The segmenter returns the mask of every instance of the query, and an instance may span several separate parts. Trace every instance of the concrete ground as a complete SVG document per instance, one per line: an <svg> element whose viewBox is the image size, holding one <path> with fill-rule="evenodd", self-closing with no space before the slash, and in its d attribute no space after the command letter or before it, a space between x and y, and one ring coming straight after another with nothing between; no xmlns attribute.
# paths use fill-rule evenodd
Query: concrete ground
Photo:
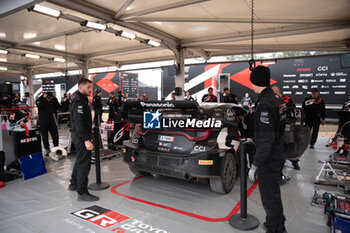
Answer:
<svg viewBox="0 0 350 233"><path fill-rule="evenodd" d="M109 183L110 188L100 191L90 191L101 198L95 203L78 202L76 193L67 190L75 156L70 156L57 162L46 160L47 173L29 180L18 179L7 183L4 188L0 189L0 232L12 233L43 232L53 233L95 232L114 232L123 233L127 232L150 233L207 233L218 232L223 233L242 232L231 227L227 220L233 213L239 213L239 178L231 194L223 195L213 193L207 184L190 182L160 176L135 178L121 158L115 158L101 161L102 181ZM322 208L311 206L311 200L315 190L321 194L325 191L337 192L337 187L313 185L314 180L322 165L317 161L327 159L333 150L324 146L329 137L320 137L314 149L307 149L300 163L301 171L293 170L290 162L286 161L285 174L291 176L292 180L288 184L281 186L285 217L287 218L286 227L289 233L309 232L322 233L330 232L330 228L326 224L326 218ZM254 232L260 233L265 232L261 225L264 221L265 215L261 202L258 188L248 183L248 187L251 194L248 199L248 212L258 218L260 225ZM68 133L63 127L60 131L60 138L62 147L67 141ZM91 183L95 182L95 167L93 164L89 177Z"/></svg>

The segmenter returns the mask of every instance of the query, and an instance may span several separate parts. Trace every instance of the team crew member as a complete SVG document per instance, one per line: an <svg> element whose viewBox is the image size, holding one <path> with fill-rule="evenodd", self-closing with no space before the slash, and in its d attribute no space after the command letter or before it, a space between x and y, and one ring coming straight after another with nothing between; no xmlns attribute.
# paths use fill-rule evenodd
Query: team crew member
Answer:
<svg viewBox="0 0 350 233"><path fill-rule="evenodd" d="M248 111L250 108L252 104L252 100L250 96L249 97L249 93L246 93L244 97L242 98L241 103L244 109Z"/></svg>
<svg viewBox="0 0 350 233"><path fill-rule="evenodd" d="M323 99L318 97L319 92L316 88L312 88L314 89L311 89L311 96L307 97L304 99L302 107L304 111L305 117L305 122L309 127L311 131L312 129L312 135L310 143L310 148L314 150L314 144L316 143L318 135L319 130L320 122L324 125L325 119L325 104L323 100Z"/></svg>
<svg viewBox="0 0 350 233"><path fill-rule="evenodd" d="M59 137L55 119L53 109L53 107L51 103L52 97L53 97L51 92L47 92L49 93L45 93L41 96L39 98L36 102L37 107L39 112L39 117L40 129L42 137L45 150L45 155L48 156L50 152L50 147L48 137L48 132L50 132L53 141L54 147L57 147L59 143Z"/></svg>
<svg viewBox="0 0 350 233"><path fill-rule="evenodd" d="M202 98L202 102L217 102L217 98L213 93L213 89L214 88L210 87L208 89L208 94L205 94Z"/></svg>
<svg viewBox="0 0 350 233"><path fill-rule="evenodd" d="M175 101L176 99L176 94L173 92L171 95L172 100Z"/></svg>
<svg viewBox="0 0 350 233"><path fill-rule="evenodd" d="M102 107L101 94L102 94L101 90L97 89L96 91L96 95L93 98L93 107L95 111L94 120L94 124L97 125L99 124L97 123L101 123L102 119L102 112L103 114Z"/></svg>
<svg viewBox="0 0 350 233"><path fill-rule="evenodd" d="M190 95L189 91L186 91L185 94L185 100L190 101L194 101L193 97Z"/></svg>
<svg viewBox="0 0 350 233"><path fill-rule="evenodd" d="M107 104L109 107L109 112L108 121L116 121L117 112L118 108L118 103L116 98L113 91L112 93L111 91Z"/></svg>
<svg viewBox="0 0 350 233"><path fill-rule="evenodd" d="M81 78L78 83L78 91L71 104L70 114L71 124L72 142L74 143L76 150L76 160L73 171L71 177L70 184L68 190L71 191L78 191L78 201L86 201L90 202L99 200L98 197L93 195L88 192L88 177L90 169L91 152L93 148L93 145L91 141L92 137L92 123L91 110L89 106L89 102L88 97L91 93L92 81L84 78Z"/></svg>
<svg viewBox="0 0 350 233"><path fill-rule="evenodd" d="M235 94L231 93L229 89L227 88L228 87L224 88L224 95L225 93L223 100L224 103L231 103L238 104L237 97Z"/></svg>
<svg viewBox="0 0 350 233"><path fill-rule="evenodd" d="M262 203L266 213L266 221L264 224L268 233L276 233L286 232L285 225L285 218L283 212L283 207L281 199L280 185L279 184L281 171L285 162L285 150L282 136L284 131L285 123L285 105L281 106L281 100L273 91L270 87L270 71L268 67L258 66L251 72L250 78L255 92L259 94L257 104L255 116L255 138L256 152L252 166L249 172L249 178L252 183L256 183L259 177L259 187Z"/></svg>
<svg viewBox="0 0 350 233"><path fill-rule="evenodd" d="M57 120L57 115L58 111L60 108L61 107L56 96L56 94L54 91L52 94L52 98L50 103L52 104L54 114Z"/></svg>

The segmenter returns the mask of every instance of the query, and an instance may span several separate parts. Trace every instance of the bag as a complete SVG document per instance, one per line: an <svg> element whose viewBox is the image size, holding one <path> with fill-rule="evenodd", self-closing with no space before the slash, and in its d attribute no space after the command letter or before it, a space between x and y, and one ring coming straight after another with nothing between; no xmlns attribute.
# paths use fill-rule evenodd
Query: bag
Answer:
<svg viewBox="0 0 350 233"><path fill-rule="evenodd" d="M24 181L25 180L44 174L47 172L42 154L43 153L37 153L35 154L26 156L18 158L20 165L21 170L23 177Z"/></svg>

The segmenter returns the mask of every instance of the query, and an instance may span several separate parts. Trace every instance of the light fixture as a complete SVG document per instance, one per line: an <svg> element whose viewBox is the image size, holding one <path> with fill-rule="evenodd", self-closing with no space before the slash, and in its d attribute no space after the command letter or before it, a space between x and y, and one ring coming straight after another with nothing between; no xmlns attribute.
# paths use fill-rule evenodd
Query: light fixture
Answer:
<svg viewBox="0 0 350 233"><path fill-rule="evenodd" d="M262 61L261 64L268 65L276 64L276 60L265 60L267 61Z"/></svg>
<svg viewBox="0 0 350 233"><path fill-rule="evenodd" d="M33 7L29 8L28 7L28 11L34 10L33 11L41 13L58 18L61 16L61 11L50 8L37 4L36 3Z"/></svg>
<svg viewBox="0 0 350 233"><path fill-rule="evenodd" d="M0 67L0 71L7 71L9 69L6 67Z"/></svg>
<svg viewBox="0 0 350 233"><path fill-rule="evenodd" d="M0 62L7 62L7 59L5 58L0 58Z"/></svg>
<svg viewBox="0 0 350 233"><path fill-rule="evenodd" d="M8 51L6 50L1 50L0 48L0 54L6 54L4 55L8 54Z"/></svg>
<svg viewBox="0 0 350 233"><path fill-rule="evenodd" d="M160 43L152 40L148 40L147 44L148 42L148 44L153 46L158 47L160 46Z"/></svg>
<svg viewBox="0 0 350 233"><path fill-rule="evenodd" d="M106 30L107 26L103 24L93 22L89 21L83 21L81 24L81 26L84 26L99 30Z"/></svg>
<svg viewBox="0 0 350 233"><path fill-rule="evenodd" d="M28 58L38 59L41 57L38 55L30 54L26 53L24 56Z"/></svg>
<svg viewBox="0 0 350 233"><path fill-rule="evenodd" d="M65 46L61 45L55 45L55 47L54 45L55 49L60 50L65 50Z"/></svg>
<svg viewBox="0 0 350 233"><path fill-rule="evenodd" d="M6 37L6 33L2 32L0 32L0 36L1 38L5 38Z"/></svg>
<svg viewBox="0 0 350 233"><path fill-rule="evenodd" d="M63 58L54 57L53 60L57 62L65 62L65 59Z"/></svg>
<svg viewBox="0 0 350 233"><path fill-rule="evenodd" d="M136 38L136 35L135 34L124 31L121 31L120 37L121 36L125 38L131 39L132 40Z"/></svg>
<svg viewBox="0 0 350 233"><path fill-rule="evenodd" d="M23 38L26 39L31 39L37 37L37 34L35 33L24 33Z"/></svg>

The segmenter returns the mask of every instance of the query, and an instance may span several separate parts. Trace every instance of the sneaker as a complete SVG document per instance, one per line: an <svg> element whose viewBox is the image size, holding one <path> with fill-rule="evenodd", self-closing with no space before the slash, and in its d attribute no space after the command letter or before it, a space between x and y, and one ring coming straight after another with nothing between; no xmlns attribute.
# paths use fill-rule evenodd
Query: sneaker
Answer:
<svg viewBox="0 0 350 233"><path fill-rule="evenodd" d="M78 194L78 201L92 202L100 200L98 199L100 198L89 193L84 193L86 194Z"/></svg>
<svg viewBox="0 0 350 233"><path fill-rule="evenodd" d="M68 191L77 191L77 186L75 185L70 184L68 188Z"/></svg>
<svg viewBox="0 0 350 233"><path fill-rule="evenodd" d="M280 181L280 185L283 185L287 183L291 180L291 177L289 176L282 175Z"/></svg>
<svg viewBox="0 0 350 233"><path fill-rule="evenodd" d="M310 147L310 149L314 149L314 145L310 145L309 149Z"/></svg>
<svg viewBox="0 0 350 233"><path fill-rule="evenodd" d="M299 170L300 170L300 165L299 167L298 161L294 161L293 163L292 161L292 164L294 168L294 169Z"/></svg>

